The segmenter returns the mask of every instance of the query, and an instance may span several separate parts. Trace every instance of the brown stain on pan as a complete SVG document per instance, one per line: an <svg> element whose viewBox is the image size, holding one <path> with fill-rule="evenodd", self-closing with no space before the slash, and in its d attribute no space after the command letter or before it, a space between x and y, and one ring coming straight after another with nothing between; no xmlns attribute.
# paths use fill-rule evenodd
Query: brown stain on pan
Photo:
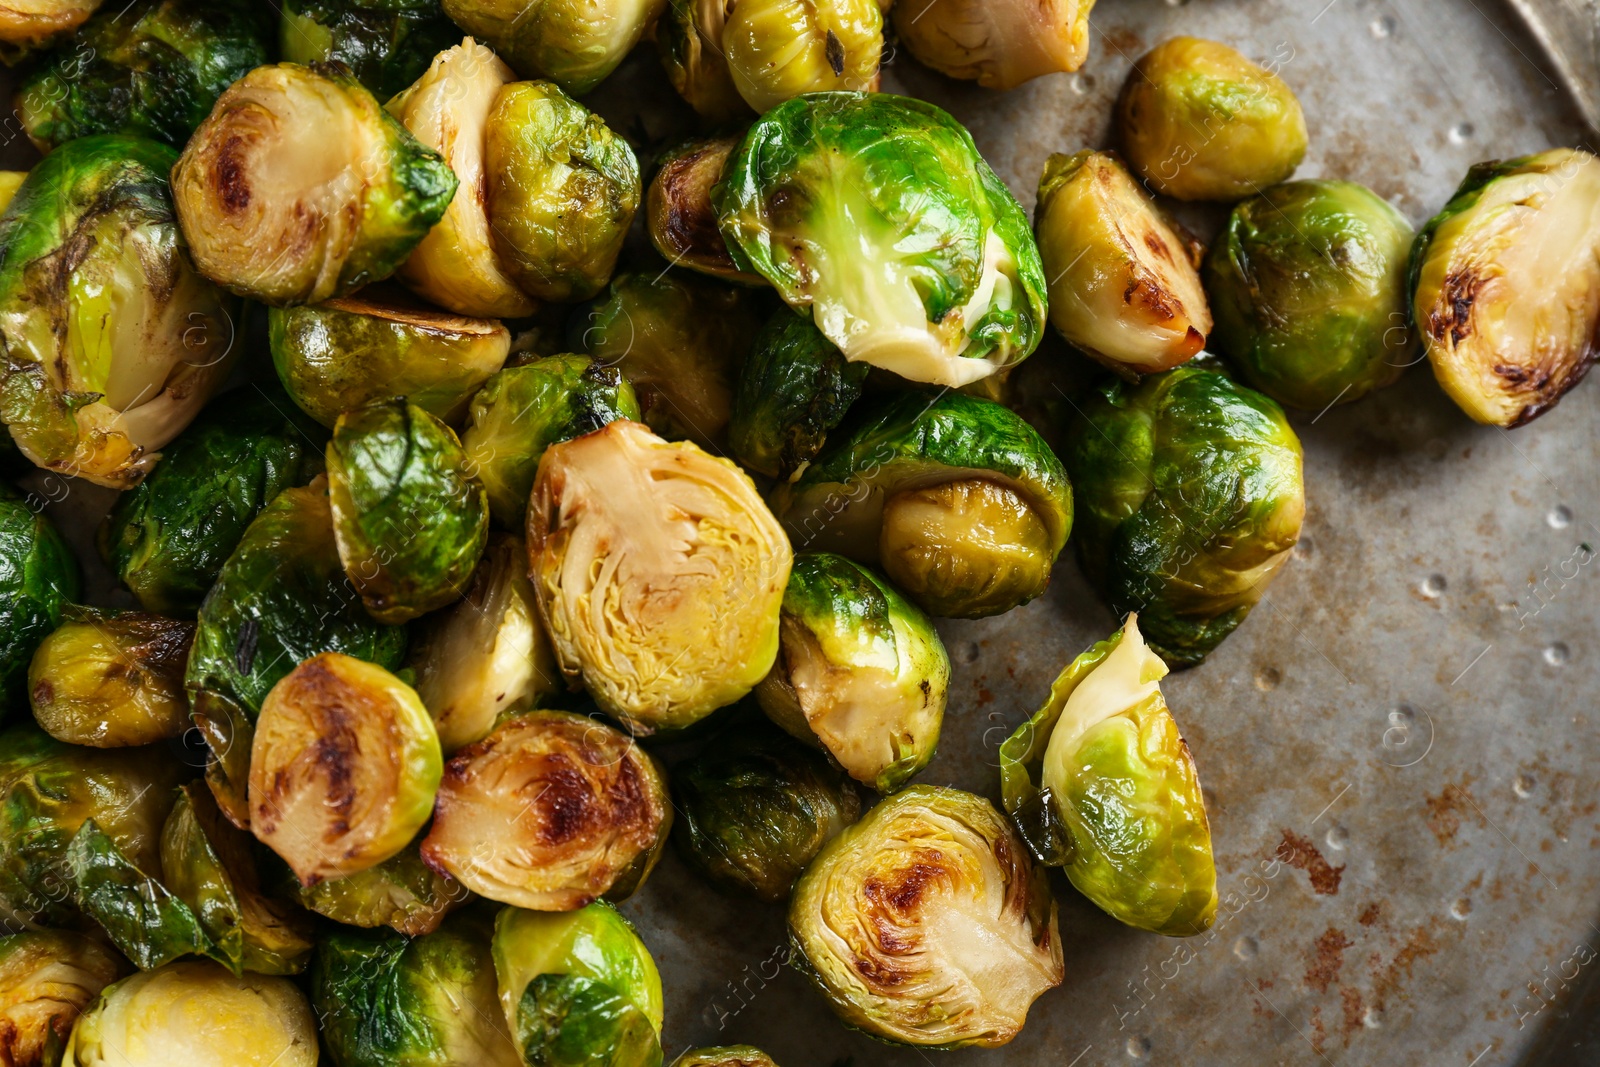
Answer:
<svg viewBox="0 0 1600 1067"><path fill-rule="evenodd" d="M1310 840L1285 828L1282 832L1282 843L1275 854L1291 867L1305 872L1312 888L1318 895L1337 895L1345 866L1332 867Z"/></svg>

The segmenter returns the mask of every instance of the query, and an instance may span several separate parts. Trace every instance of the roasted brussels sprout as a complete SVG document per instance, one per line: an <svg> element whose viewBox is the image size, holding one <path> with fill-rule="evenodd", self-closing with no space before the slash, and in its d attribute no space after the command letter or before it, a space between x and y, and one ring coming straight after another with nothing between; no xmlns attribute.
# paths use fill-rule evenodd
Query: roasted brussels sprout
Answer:
<svg viewBox="0 0 1600 1067"><path fill-rule="evenodd" d="M330 429L341 415L374 401L399 396L446 423L459 423L473 394L504 364L510 348L510 332L498 321L462 317L428 308L387 287L371 287L356 295L312 306L270 310L268 317L271 352L278 374L297 406Z"/></svg>
<svg viewBox="0 0 1600 1067"><path fill-rule="evenodd" d="M405 629L377 624L347 586L336 547L327 493L318 481L309 487L284 490L253 521L201 606L186 678L193 718L211 750L206 776L222 809L237 826L248 827L249 817L245 796L255 717L271 689L300 662L323 652L342 652L385 668L398 669L406 650Z"/></svg>
<svg viewBox="0 0 1600 1067"><path fill-rule="evenodd" d="M1283 404L1313 411L1356 399L1394 382L1411 362L1415 341L1409 328L1405 276L1413 230L1399 211L1364 187L1353 182L1320 180L1283 183L1235 206L1221 237L1214 243L1206 262L1206 284L1217 318L1211 346L1238 366L1248 383Z"/></svg>
<svg viewBox="0 0 1600 1067"><path fill-rule="evenodd" d="M76 558L49 518L7 483L0 480L0 719L9 710L28 706L27 674L37 647L61 621L65 608L80 595L80 575Z"/></svg>
<svg viewBox="0 0 1600 1067"><path fill-rule="evenodd" d="M456 192L457 178L439 154L419 143L341 66L281 64L257 68L228 88L190 140L171 175L177 215L201 272L234 292L273 306L323 302L389 276L442 216Z"/></svg>
<svg viewBox="0 0 1600 1067"><path fill-rule="evenodd" d="M765 278L737 268L719 228L711 192L723 176L727 160L740 143L739 136L725 136L687 143L663 155L647 192L647 228L655 248L672 266L681 266L722 279L754 286L766 286Z"/></svg>
<svg viewBox="0 0 1600 1067"><path fill-rule="evenodd" d="M468 586L487 540L488 512L484 487L466 473L466 457L453 430L413 403L396 399L376 402L339 416L326 452L334 530L344 569L369 611L378 621L399 624L456 601Z"/></svg>
<svg viewBox="0 0 1600 1067"><path fill-rule="evenodd" d="M283 59L300 64L334 61L343 63L365 87L382 100L392 97L422 75L436 55L460 39L460 31L443 13L438 0L282 0L279 42Z"/></svg>
<svg viewBox="0 0 1600 1067"><path fill-rule="evenodd" d="M731 451L744 466L768 477L786 478L814 458L862 391L870 367L863 363L850 363L810 318L782 308L765 323L740 371L734 395L728 433Z"/></svg>
<svg viewBox="0 0 1600 1067"><path fill-rule="evenodd" d="M220 395L164 452L160 464L134 489L118 497L99 532L100 554L148 612L192 616L255 516L284 489L303 485L322 471L324 432L309 419L302 416L279 390L250 387Z"/></svg>
<svg viewBox="0 0 1600 1067"><path fill-rule="evenodd" d="M34 929L0 937L0 1058L9 1067L54 1067L80 1013L97 998L101 990L124 973L127 965L94 939L66 931Z"/></svg>
<svg viewBox="0 0 1600 1067"><path fill-rule="evenodd" d="M315 1067L318 1057L316 1022L303 993L287 978L248 974L236 977L214 962L186 959L127 978L106 988L97 1002L78 1021L66 1049L62 1067L205 1067L224 1063L232 1067Z"/></svg>
<svg viewBox="0 0 1600 1067"><path fill-rule="evenodd" d="M323 653L300 664L271 689L255 725L248 778L251 832L286 861L304 886L366 870L402 851L428 819L441 778L441 753L434 727L416 692L385 669L339 653Z"/></svg>
<svg viewBox="0 0 1600 1067"><path fill-rule="evenodd" d="M641 415L634 390L617 369L581 355L558 355L505 369L495 374L470 403L468 426L461 437L469 471L484 484L491 513L498 524L517 529L525 522L529 497L542 456L550 445L589 433L617 419L637 420Z"/></svg>
<svg viewBox="0 0 1600 1067"><path fill-rule="evenodd" d="M883 12L877 0L735 0L728 9L720 40L728 69L736 90L755 111L764 112L798 96L823 91L873 91L878 88L880 59L883 49Z"/></svg>
<svg viewBox="0 0 1600 1067"><path fill-rule="evenodd" d="M1159 682L1168 666L1142 641L1135 614L1129 614L1123 629L1076 658L1054 682L1047 703L1003 744L1000 753L1004 804L1035 857L1046 865L1063 867L1076 888L1107 913L1135 927L1173 936L1198 935L1211 925L1217 908L1216 876L1204 800L1192 759L1159 687Z"/></svg>
<svg viewBox="0 0 1600 1067"><path fill-rule="evenodd" d="M1119 614L1138 611L1149 646L1173 668L1199 664L1249 613L1296 544L1304 512L1301 445L1277 404L1208 366L1191 363L1134 385L1114 380L1085 398L1068 432L1062 457L1073 481L1078 519L1077 545L1084 570Z"/></svg>
<svg viewBox="0 0 1600 1067"><path fill-rule="evenodd" d="M496 918L492 951L502 1007L525 1063L562 1067L583 1064L606 1064L615 1067L659 1067L662 1057L659 1041L663 1007L660 977L650 954L627 920L606 903L598 902L566 914L549 914L506 908Z"/></svg>
<svg viewBox="0 0 1600 1067"><path fill-rule="evenodd" d="M10 63L34 48L40 47L80 26L97 10L103 0L12 0L0 9L0 60Z"/></svg>
<svg viewBox="0 0 1600 1067"><path fill-rule="evenodd" d="M621 732L597 720L567 712L533 710L508 720L481 741L463 749L448 761L430 831L420 847L424 861L483 897L524 908L558 911L580 908L597 898L623 899L641 885L658 859L673 818L664 779L655 761Z"/></svg>
<svg viewBox="0 0 1600 1067"><path fill-rule="evenodd" d="M871 570L841 556L824 553L797 554L783 601L780 654L771 672L756 690L762 708L773 720L796 737L823 748L853 778L883 793L898 789L930 761L937 745L948 691L950 667L946 652L929 618Z"/></svg>
<svg viewBox="0 0 1600 1067"><path fill-rule="evenodd" d="M233 355L234 301L197 273L175 221L166 177L176 155L164 145L127 136L103 135L70 141L36 165L0 218L0 347L7 355L0 373L0 416L20 450L37 465L119 490L134 487L229 373Z"/></svg>
<svg viewBox="0 0 1600 1067"><path fill-rule="evenodd" d="M440 929L411 939L389 930L366 932L339 929L322 938L312 978L312 998L332 1060L339 1067L522 1067L499 1005L488 921L462 914L448 920Z"/></svg>
<svg viewBox="0 0 1600 1067"><path fill-rule="evenodd" d="M690 442L666 443L638 423L618 420L587 436L552 446L541 461L528 512L530 566L540 610L564 673L581 679L600 708L641 734L685 727L748 693L770 669L777 653L779 610L792 559L789 543L748 477L731 462L708 455Z"/></svg>
<svg viewBox="0 0 1600 1067"><path fill-rule="evenodd" d="M341 924L364 928L386 927L412 937L434 932L453 910L471 900L471 894L451 877L432 870L422 861L416 841L380 864L360 872L306 886L291 878L294 897L307 909Z"/></svg>
<svg viewBox="0 0 1600 1067"><path fill-rule="evenodd" d="M1153 201L1112 154L1085 150L1070 156L1053 154L1047 162L1040 183L1036 208L1036 234L1049 285L1049 319L1066 340L1109 368L1126 376L1170 369L1202 350L1213 323L1204 291L1185 237L1166 219Z"/></svg>
<svg viewBox="0 0 1600 1067"><path fill-rule="evenodd" d="M74 46L53 50L21 80L16 109L25 130L42 152L82 136L116 133L138 135L181 147L230 84L267 60L272 10L251 0L141 0L129 5L114 5L98 13L77 31Z"/></svg>
<svg viewBox="0 0 1600 1067"><path fill-rule="evenodd" d="M1290 177L1305 155L1307 127L1297 98L1277 74L1258 66L1226 44L1181 35L1163 42L1136 62L1118 100L1116 118L1122 150L1130 165L1158 192L1184 200L1240 200Z"/></svg>
<svg viewBox="0 0 1600 1067"><path fill-rule="evenodd" d="M1596 356L1600 316L1600 263L1594 252L1600 241L1600 161L1580 149L1552 149L1541 154L1474 166L1447 205L1421 229L1412 252L1409 281L1414 317L1438 382L1448 395L1476 422L1507 427L1523 425L1549 409L1585 375Z"/></svg>
<svg viewBox="0 0 1600 1067"><path fill-rule="evenodd" d="M689 275L670 272L655 275L623 274L613 280L604 298L574 316L569 325L570 344L603 365L618 367L636 392L644 421L657 434L670 439L689 439L708 451L720 453L725 446L735 378L761 324L748 291Z"/></svg>
<svg viewBox="0 0 1600 1067"><path fill-rule="evenodd" d="M441 0L444 10L456 24L494 49L524 76L550 79L570 94L583 95L613 71L642 38L666 6L666 0L608 0L603 5L567 0Z"/></svg>
<svg viewBox="0 0 1600 1067"><path fill-rule="evenodd" d="M999 1046L1016 1036L1034 999L1063 980L1064 968L1055 907L1043 867L1035 867L1010 824L987 800L955 789L915 786L887 799L828 844L795 886L789 910L789 932L808 972L842 1020L879 1038L924 1047Z"/></svg>
<svg viewBox="0 0 1600 1067"><path fill-rule="evenodd" d="M698 114L714 123L726 123L751 114L750 105L745 102L733 80L723 48L723 32L735 0L670 0L655 28L654 38L661 61L673 86Z"/></svg>
<svg viewBox="0 0 1600 1067"><path fill-rule="evenodd" d="M1045 277L1025 213L979 155L967 130L939 108L922 101L884 93L812 93L763 114L744 138L714 195L722 231L737 267L765 276L793 308L810 311L821 331L851 360L870 363L915 381L962 387L1025 359L1039 343L1045 321Z"/></svg>
<svg viewBox="0 0 1600 1067"><path fill-rule="evenodd" d="M181 736L189 725L188 703L183 688L188 649L195 629L194 624L140 612L113 613L78 608L37 647L28 672L28 693L36 721L49 735L63 742L100 748L136 746Z"/></svg>
<svg viewBox="0 0 1600 1067"><path fill-rule="evenodd" d="M486 138L487 210L492 223L491 238L504 270L522 290L540 299L558 302L588 299L600 291L611 274L641 197L640 171L632 149L597 116L549 82L517 82L502 88L488 117Z"/></svg>
<svg viewBox="0 0 1600 1067"><path fill-rule="evenodd" d="M486 737L503 716L528 710L564 688L560 670L538 614L533 589L527 575L527 551L522 537L506 534L493 534L467 593L455 606L421 621L421 634L414 639L409 663L416 675L416 690L434 721L443 751L449 753Z"/></svg>
<svg viewBox="0 0 1600 1067"><path fill-rule="evenodd" d="M999 404L958 393L930 396L909 392L894 396L839 430L830 445L797 478L774 491L772 505L799 549L837 552L884 569L891 580L925 611L938 616L981 617L1006 611L1041 594L1073 522L1071 489L1061 465L1039 435L1019 416Z"/></svg>
<svg viewBox="0 0 1600 1067"><path fill-rule="evenodd" d="M740 1045L736 1046L723 1046L695 1049L685 1052L674 1061L671 1067L777 1067L771 1056L752 1046Z"/></svg>
<svg viewBox="0 0 1600 1067"><path fill-rule="evenodd" d="M1089 45L1089 16L1094 0L902 0L893 9L894 27L900 40L915 59L951 77L976 81L987 89L1008 90L1041 75L1079 70L1086 58Z"/></svg>
<svg viewBox="0 0 1600 1067"><path fill-rule="evenodd" d="M705 877L728 889L749 894L769 904L785 901L795 880L824 845L858 817L861 802L854 788L820 753L758 719L738 726L715 739L697 755L674 769L672 780L677 843L686 860Z"/></svg>

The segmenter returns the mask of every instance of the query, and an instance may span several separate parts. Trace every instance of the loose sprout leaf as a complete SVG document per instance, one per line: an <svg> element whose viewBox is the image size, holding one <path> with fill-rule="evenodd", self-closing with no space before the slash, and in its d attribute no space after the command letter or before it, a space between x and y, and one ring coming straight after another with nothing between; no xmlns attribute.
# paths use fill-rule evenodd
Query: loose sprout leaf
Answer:
<svg viewBox="0 0 1600 1067"><path fill-rule="evenodd" d="M238 960L213 944L192 909L155 879L135 866L108 835L101 831L92 818L84 822L67 849L66 860L74 882L77 905L104 929L118 949L140 968L147 971L186 955L210 955L237 968Z"/></svg>

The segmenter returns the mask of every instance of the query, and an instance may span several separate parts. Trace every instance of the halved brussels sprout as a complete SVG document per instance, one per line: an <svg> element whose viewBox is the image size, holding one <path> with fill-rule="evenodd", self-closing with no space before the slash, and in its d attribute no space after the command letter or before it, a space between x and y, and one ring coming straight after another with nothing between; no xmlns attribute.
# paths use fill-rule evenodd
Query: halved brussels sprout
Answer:
<svg viewBox="0 0 1600 1067"><path fill-rule="evenodd" d="M94 939L66 931L35 929L0 937L0 1055L7 1067L54 1067L80 1013L97 998L103 988L126 972L126 963Z"/></svg>
<svg viewBox="0 0 1600 1067"><path fill-rule="evenodd" d="M54 738L67 743L103 748L136 746L181 736L191 723L183 681L195 624L140 612L115 613L75 608L64 623L39 644L28 672L28 691L36 722Z"/></svg>
<svg viewBox="0 0 1600 1067"><path fill-rule="evenodd" d="M687 143L662 156L647 193L647 228L656 249L672 266L681 266L722 279L757 286L765 286L763 277L740 270L735 264L719 228L711 192L723 176L727 160L740 143L740 136L725 136Z"/></svg>
<svg viewBox="0 0 1600 1067"><path fill-rule="evenodd" d="M884 94L839 92L810 94L765 113L745 136L714 195L722 231L737 266L765 276L793 308L811 313L822 332L851 360L867 362L915 381L964 386L1027 358L1041 340L1046 314L1044 273L1025 213L979 154L967 130L942 110L923 101Z"/></svg>
<svg viewBox="0 0 1600 1067"><path fill-rule="evenodd" d="M735 0L671 0L655 27L654 36L659 56L673 86L698 114L713 123L726 123L751 114L750 105L745 102L733 80L723 48L723 32Z"/></svg>
<svg viewBox="0 0 1600 1067"><path fill-rule="evenodd" d="M523 1067L500 1009L487 921L473 915L454 916L436 931L409 938L389 930L367 932L339 929L324 937L319 947L312 979L312 998L332 1060L340 1067Z"/></svg>
<svg viewBox="0 0 1600 1067"><path fill-rule="evenodd" d="M883 568L893 582L928 613L950 617L981 617L1004 612L1041 594L1073 522L1072 491L1063 468L1044 441L1021 417L999 404L958 393L926 394L907 392L896 395L841 429L829 446L797 478L774 491L772 502L797 548L835 552Z"/></svg>
<svg viewBox="0 0 1600 1067"><path fill-rule="evenodd" d="M592 432L617 419L638 420L641 411L633 389L617 369L581 355L558 355L505 369L495 374L471 402L468 424L461 437L469 471L483 483L495 522L514 529L525 523L529 497L543 454L550 445Z"/></svg>
<svg viewBox="0 0 1600 1067"><path fill-rule="evenodd" d="M381 100L394 95L422 75L436 55L460 39L460 30L444 15L438 0L282 0L278 40L284 60L305 64L334 61L342 63Z"/></svg>
<svg viewBox="0 0 1600 1067"><path fill-rule="evenodd" d="M1170 369L1202 351L1213 320L1189 244L1113 154L1086 150L1070 156L1055 154L1048 159L1040 182L1036 210L1036 231L1049 287L1049 319L1065 339L1102 364L1126 376Z"/></svg>
<svg viewBox="0 0 1600 1067"><path fill-rule="evenodd" d="M720 42L735 89L756 112L765 112L799 95L824 91L876 91L879 83L879 65L883 49L883 11L876 0L735 0L726 16Z"/></svg>
<svg viewBox="0 0 1600 1067"><path fill-rule="evenodd" d="M167 178L176 154L158 143L116 134L69 141L34 168L0 218L0 346L8 355L0 376L0 416L20 450L38 466L120 490L134 487L230 372L234 353L234 301L197 273L176 223Z"/></svg>
<svg viewBox="0 0 1600 1067"><path fill-rule="evenodd" d="M237 978L215 962L184 960L126 978L106 988L97 1002L78 1021L66 1049L62 1067L211 1067L220 1063L234 1067L315 1067L318 1057L316 1021L303 993L286 978L245 973Z"/></svg>
<svg viewBox="0 0 1600 1067"><path fill-rule="evenodd" d="M486 123L487 203L492 239L503 269L523 291L544 300L560 302L588 299L600 291L611 274L641 197L641 183L637 160L627 142L610 130L604 121L549 82L517 82L502 88Z"/></svg>
<svg viewBox="0 0 1600 1067"><path fill-rule="evenodd" d="M1600 263L1594 252L1600 241L1600 161L1581 149L1554 149L1535 155L1473 166L1447 205L1423 227L1412 250L1409 282L1414 316L1435 375L1444 391L1476 422L1507 427L1523 425L1549 409L1586 374L1596 356L1600 317Z"/></svg>
<svg viewBox="0 0 1600 1067"><path fill-rule="evenodd" d="M526 77L548 78L569 93L583 95L607 77L637 45L665 7L667 0L608 0L603 4L564 0L441 0L444 10L457 25L490 46Z"/></svg>
<svg viewBox="0 0 1600 1067"><path fill-rule="evenodd" d="M1099 907L1128 925L1172 936L1195 936L1213 924L1217 904L1216 875L1204 801L1193 761L1158 685L1169 669L1139 635L1136 614L1130 613L1122 629L1075 659L1054 682L1047 703L1003 744L1000 753L1004 804L1035 857L1048 866L1062 866L1075 887Z"/></svg>
<svg viewBox="0 0 1600 1067"><path fill-rule="evenodd" d="M1129 163L1157 192L1183 200L1239 200L1289 178L1305 156L1307 133L1303 112L1292 90L1273 72L1260 67L1228 45L1182 35L1163 42L1135 63L1118 101L1116 118L1122 150Z"/></svg>
<svg viewBox="0 0 1600 1067"><path fill-rule="evenodd" d="M308 887L291 878L292 892L303 907L337 923L363 928L387 927L411 938L434 932L449 914L472 899L471 894L455 880L428 867L421 859L416 840L404 849L374 867L338 878L325 880Z"/></svg>
<svg viewBox="0 0 1600 1067"><path fill-rule="evenodd" d="M27 177L27 171L0 171L0 211L4 211Z"/></svg>
<svg viewBox="0 0 1600 1067"><path fill-rule="evenodd" d="M353 874L375 866L404 849L428 819L441 778L441 752L433 725L415 690L382 668L339 653L323 653L300 664L272 688L255 725L249 772L250 827L255 836L286 861L304 886Z"/></svg>
<svg viewBox="0 0 1600 1067"><path fill-rule="evenodd" d="M558 911L580 908L599 898L623 899L641 885L657 861L671 826L672 811L659 765L626 735L598 720L567 712L533 711L509 719L483 740L463 749L448 761L436 804L433 826L420 847L425 862L483 897L524 908Z"/></svg>
<svg viewBox="0 0 1600 1067"><path fill-rule="evenodd" d="M792 559L788 539L747 476L731 462L710 456L690 442L666 443L638 423L620 420L586 436L552 446L541 461L528 512L530 566L540 610L564 672L582 680L597 704L639 734L685 727L748 693L770 670L778 647L778 614Z"/></svg>
<svg viewBox="0 0 1600 1067"><path fill-rule="evenodd" d="M502 1008L525 1063L559 1067L604 1063L613 1067L659 1067L662 1059L659 1037L663 1014L661 981L653 960L629 922L607 903L597 902L577 911L554 915L507 907L496 918L492 950Z"/></svg>
<svg viewBox="0 0 1600 1067"><path fill-rule="evenodd" d="M698 754L673 770L673 790L678 846L689 864L716 884L774 904L786 900L795 880L825 844L859 816L860 798L847 779L816 750L800 743L770 724L756 719L719 736Z"/></svg>
<svg viewBox="0 0 1600 1067"><path fill-rule="evenodd" d="M1415 341L1407 321L1406 266L1413 233L1408 221L1392 206L1361 185L1343 181L1316 180L1283 183L1235 206L1223 233L1213 245L1206 262L1206 286L1215 306L1216 324L1211 346L1238 366L1248 383L1281 403L1313 411L1352 401L1394 382L1411 363Z"/></svg>
<svg viewBox="0 0 1600 1067"><path fill-rule="evenodd" d="M623 274L613 280L605 296L569 320L569 338L575 350L584 351L601 364L618 367L637 395L644 421L654 432L669 439L687 439L716 454L725 446L735 378L760 326L750 292L690 275L668 272L655 275Z"/></svg>
<svg viewBox="0 0 1600 1067"><path fill-rule="evenodd" d="M31 50L42 46L80 26L97 10L103 0L10 0L0 11L0 59L9 64Z"/></svg>
<svg viewBox="0 0 1600 1067"><path fill-rule="evenodd" d="M809 318L782 307L763 327L739 373L728 430L731 451L744 466L768 477L784 479L812 460L824 445L827 434L837 427L862 391L870 367L863 363L850 363Z"/></svg>
<svg viewBox="0 0 1600 1067"><path fill-rule="evenodd" d="M416 674L416 690L433 719L443 751L447 754L486 737L503 717L531 709L565 687L552 647L539 618L534 592L527 575L527 551L521 536L494 534L462 600L448 610L421 620L421 634L413 640L409 664Z"/></svg>
<svg viewBox="0 0 1600 1067"><path fill-rule="evenodd" d="M1299 535L1305 505L1301 445L1277 403L1231 380L1211 365L1191 363L1133 384L1114 380L1083 398L1061 454L1073 481L1078 519L1077 545L1084 570L1118 614L1139 611L1148 645L1173 668L1197 665L1244 619L1286 560Z"/></svg>
<svg viewBox="0 0 1600 1067"><path fill-rule="evenodd" d="M445 212L457 190L457 179L440 155L416 141L343 66L282 64L258 67L229 87L192 137L171 174L177 215L201 272L236 293L275 306L323 302L389 276Z"/></svg>
<svg viewBox="0 0 1600 1067"><path fill-rule="evenodd" d="M694 1049L684 1053L673 1062L672 1067L777 1067L776 1063L765 1053L753 1046L741 1045L737 1046L723 1046Z"/></svg>
<svg viewBox="0 0 1600 1067"><path fill-rule="evenodd" d="M80 571L74 554L48 517L5 481L0 481L0 719L10 710L29 706L27 678L31 661L39 644L58 626L68 605L79 597L81 589Z"/></svg>
<svg viewBox="0 0 1600 1067"><path fill-rule="evenodd" d="M1093 0L903 0L893 10L895 31L915 59L951 77L975 81L988 89L1007 90L1045 74L1076 71L1083 65L1089 46L1089 16Z"/></svg>
<svg viewBox="0 0 1600 1067"><path fill-rule="evenodd" d="M994 1047L1007 1043L1020 1031L1033 1000L1065 977L1056 910L1043 867L1035 867L1011 824L985 799L955 789L915 786L885 800L826 846L796 885L789 909L789 931L810 975L843 1021L881 1039L924 1047Z"/></svg>
<svg viewBox="0 0 1600 1067"><path fill-rule="evenodd" d="M98 534L101 555L148 612L192 616L256 515L284 489L303 485L322 471L325 433L275 388L250 387L221 394L163 453L160 464L136 488L117 497Z"/></svg>
<svg viewBox="0 0 1600 1067"><path fill-rule="evenodd" d="M900 788L932 759L937 745L948 692L950 664L931 619L871 570L841 556L824 553L797 554L783 602L780 655L771 672L755 691L762 707L773 720L796 737L822 748L853 778L885 794Z"/></svg>
<svg viewBox="0 0 1600 1067"><path fill-rule="evenodd" d="M272 10L251 0L138 0L130 4L115 4L95 15L76 32L72 46L53 50L23 78L17 92L17 113L30 138L44 153L80 136L117 133L148 137L179 148L208 114L219 96L235 80L268 61Z"/></svg>
<svg viewBox="0 0 1600 1067"><path fill-rule="evenodd" d="M339 416L326 452L334 531L344 569L371 614L380 621L399 624L455 601L465 592L488 538L488 511L484 487L466 473L466 456L454 431L413 403L395 399L375 402Z"/></svg>

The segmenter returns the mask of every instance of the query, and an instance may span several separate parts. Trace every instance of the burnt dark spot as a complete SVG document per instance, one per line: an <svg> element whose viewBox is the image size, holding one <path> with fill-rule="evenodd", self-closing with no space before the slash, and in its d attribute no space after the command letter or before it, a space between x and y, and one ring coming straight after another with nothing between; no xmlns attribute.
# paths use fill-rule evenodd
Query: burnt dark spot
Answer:
<svg viewBox="0 0 1600 1067"><path fill-rule="evenodd" d="M831 29L826 33L825 51L828 62L835 76L839 77L843 75L845 60L845 52L842 43Z"/></svg>
<svg viewBox="0 0 1600 1067"><path fill-rule="evenodd" d="M869 899L903 913L912 909L920 902L928 886L938 879L943 872L940 866L918 859L908 867L895 872L887 878L870 877L864 883L863 890ZM928 858L935 861L941 858L938 853L932 853Z"/></svg>
<svg viewBox="0 0 1600 1067"><path fill-rule="evenodd" d="M213 172L217 193L225 209L231 214L245 210L251 202L252 196L244 160L244 139L236 135L230 135L219 148Z"/></svg>
<svg viewBox="0 0 1600 1067"><path fill-rule="evenodd" d="M1169 247L1159 234L1148 232L1144 236L1143 241L1147 249L1153 254L1169 262L1173 261L1172 253Z"/></svg>
<svg viewBox="0 0 1600 1067"><path fill-rule="evenodd" d="M249 674L251 670L258 646L260 625L257 619L252 618L245 621L240 630L233 656L234 664L239 674Z"/></svg>
<svg viewBox="0 0 1600 1067"><path fill-rule="evenodd" d="M46 679L41 679L32 689L32 701L35 706L47 706L53 703L54 699L53 685Z"/></svg>
<svg viewBox="0 0 1600 1067"><path fill-rule="evenodd" d="M1432 338L1442 341L1448 335L1451 345L1458 345L1473 333L1470 320L1482 278L1469 271L1459 271L1448 274L1444 282L1440 298L1428 315L1427 328Z"/></svg>
<svg viewBox="0 0 1600 1067"><path fill-rule="evenodd" d="M542 844L554 846L566 844L587 831L601 814L596 797L586 777L572 766L556 766L537 783L539 790L538 803L542 818L538 820L537 835Z"/></svg>

